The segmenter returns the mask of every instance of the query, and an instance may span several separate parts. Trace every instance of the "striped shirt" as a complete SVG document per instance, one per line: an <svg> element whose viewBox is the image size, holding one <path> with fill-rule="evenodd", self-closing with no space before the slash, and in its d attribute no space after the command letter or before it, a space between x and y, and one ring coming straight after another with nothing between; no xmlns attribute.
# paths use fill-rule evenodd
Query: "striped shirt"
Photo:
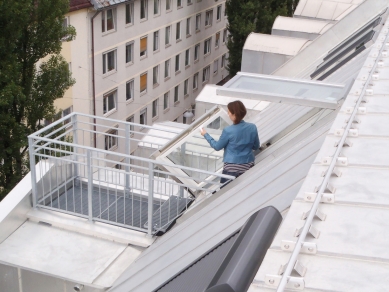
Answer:
<svg viewBox="0 0 389 292"><path fill-rule="evenodd" d="M254 162L246 163L242 164L226 163L225 161L223 169L226 171L235 173L240 174L242 174L254 166Z"/></svg>

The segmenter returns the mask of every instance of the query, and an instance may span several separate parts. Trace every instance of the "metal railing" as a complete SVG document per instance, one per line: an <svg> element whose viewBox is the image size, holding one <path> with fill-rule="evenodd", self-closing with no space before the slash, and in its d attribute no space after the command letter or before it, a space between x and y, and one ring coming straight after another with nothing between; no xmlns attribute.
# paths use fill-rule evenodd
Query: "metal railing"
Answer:
<svg viewBox="0 0 389 292"><path fill-rule="evenodd" d="M29 151L31 167L33 205L98 221L146 232L151 235L165 229L186 210L198 195L209 195L220 187L220 178L235 179L233 177L175 164L159 162L155 160L130 154L139 151L139 143L148 140L148 145L153 149L162 147L178 134L174 131L161 127L154 127L76 113L72 113L29 136ZM201 187L184 184L188 177L185 173L190 173L190 179L206 183ZM177 168L182 170L183 175L173 175L165 169ZM92 147L96 138L96 148Z"/></svg>

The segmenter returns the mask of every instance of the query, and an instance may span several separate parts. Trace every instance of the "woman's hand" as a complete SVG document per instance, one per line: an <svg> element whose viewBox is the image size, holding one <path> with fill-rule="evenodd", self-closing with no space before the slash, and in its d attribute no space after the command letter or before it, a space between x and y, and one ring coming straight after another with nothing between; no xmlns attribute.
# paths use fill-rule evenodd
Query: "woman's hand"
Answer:
<svg viewBox="0 0 389 292"><path fill-rule="evenodd" d="M200 128L200 132L203 137L206 133L205 129L204 128Z"/></svg>

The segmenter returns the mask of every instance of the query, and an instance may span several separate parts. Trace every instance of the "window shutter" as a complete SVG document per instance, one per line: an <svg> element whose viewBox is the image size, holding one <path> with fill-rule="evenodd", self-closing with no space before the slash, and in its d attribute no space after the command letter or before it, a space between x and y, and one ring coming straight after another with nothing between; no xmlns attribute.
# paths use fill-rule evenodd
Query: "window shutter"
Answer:
<svg viewBox="0 0 389 292"><path fill-rule="evenodd" d="M145 37L141 39L140 42L140 51L143 52L141 51L146 51L147 49L147 37Z"/></svg>
<svg viewBox="0 0 389 292"><path fill-rule="evenodd" d="M147 89L147 73L140 76L140 91L142 92Z"/></svg>

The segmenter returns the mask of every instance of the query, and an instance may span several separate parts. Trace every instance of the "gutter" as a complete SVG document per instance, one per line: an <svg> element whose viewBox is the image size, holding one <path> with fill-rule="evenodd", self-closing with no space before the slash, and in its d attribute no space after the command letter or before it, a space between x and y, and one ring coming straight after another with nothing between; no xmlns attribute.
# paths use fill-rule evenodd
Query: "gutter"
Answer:
<svg viewBox="0 0 389 292"><path fill-rule="evenodd" d="M96 115L96 107L95 78L95 74L94 55L94 18L102 11L100 10L98 11L97 11L91 19L91 32L92 42L91 46L92 60L92 87L93 107L93 116L97 116ZM94 135L94 148L97 148L97 144L96 127L96 118L94 117L94 123L93 121L94 127L93 125Z"/></svg>

